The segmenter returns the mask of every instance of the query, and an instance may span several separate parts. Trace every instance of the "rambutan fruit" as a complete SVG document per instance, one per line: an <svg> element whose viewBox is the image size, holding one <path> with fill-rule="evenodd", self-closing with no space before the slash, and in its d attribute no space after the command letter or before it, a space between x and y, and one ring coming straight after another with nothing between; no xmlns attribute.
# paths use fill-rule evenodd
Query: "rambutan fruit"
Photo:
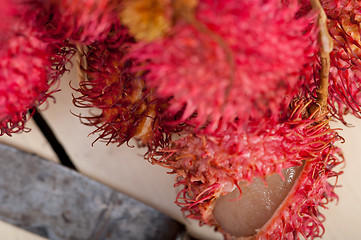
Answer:
<svg viewBox="0 0 361 240"><path fill-rule="evenodd" d="M222 231L224 227L218 220L214 212L215 205L220 197L229 193L235 188L243 192L242 185L246 186L257 178L263 179L273 174L281 175L283 169L305 165L299 178L290 194L295 194L285 200L277 212L266 225L267 231L260 230L258 237L270 236L281 240L283 235L289 237L294 235L316 236L320 235L319 228L322 224L318 217L323 217L318 213L317 206L324 206L322 201L334 197L333 188L326 182L327 178L336 175L331 169L340 163L336 155L341 151L332 144L339 139L337 133L329 127L327 118L318 111L307 117L307 110L311 102L300 101L293 106L293 111L288 118L279 123L269 121L254 123L254 126L250 125L245 129L236 125L229 126L226 133L218 136L212 136L191 134L174 141L171 145L154 153L153 162L172 169L172 173L178 175L176 186L183 186L177 197L176 202L190 218L198 219L201 224L207 224L215 226ZM287 216L291 220L284 221Z"/></svg>
<svg viewBox="0 0 361 240"><path fill-rule="evenodd" d="M139 144L147 146L151 150L164 145L168 140L171 129L161 123L164 116L160 117L160 114L168 105L166 101L157 99L152 95L152 90L146 87L143 78L145 74L141 72L133 74L128 71L133 62L123 59L126 52L125 48L120 44L115 43L113 47L108 44L97 43L89 46L84 54L84 61L80 61L80 69L84 75L80 80L79 87L76 91L80 93L80 96L75 97L73 101L76 106L82 108L88 108L97 111L89 116L84 116L80 115L82 122L87 125L98 127L92 134L100 134L96 140L100 139L109 143L116 143L120 145L128 141L133 138L137 140ZM127 40L127 31L123 32L124 36L122 41L131 41L131 38Z"/></svg>
<svg viewBox="0 0 361 240"><path fill-rule="evenodd" d="M301 83L299 75L308 58L308 52L314 52L312 43L317 37L317 33L310 28L310 17L295 17L299 7L295 4L283 5L278 1L237 1L233 0L221 1L200 1L195 13L193 22L178 20L169 32L162 38L148 43L141 40L133 46L129 55L138 65L133 67L133 72L146 71L145 80L147 86L155 89L155 95L159 98L167 99L171 98L167 114L177 114L182 113L181 121L200 128L207 124L209 132L213 132L218 128L224 130L228 123L232 122L236 119L246 124L251 119L270 115L277 120L280 110L287 108L288 104L297 92L297 88Z"/></svg>
<svg viewBox="0 0 361 240"><path fill-rule="evenodd" d="M13 4L14 9L8 19L11 24L2 35L0 54L0 104L1 108L0 119L0 135L6 134L10 135L12 133L21 131L25 129L24 123L27 121L27 116L28 110L36 107L45 101L50 95L49 88L55 81L57 75L64 71L58 64L62 63L63 56L53 54L50 47L54 44L49 44L44 38L44 33L35 28L32 22L27 22L22 18L25 14L22 7Z"/></svg>

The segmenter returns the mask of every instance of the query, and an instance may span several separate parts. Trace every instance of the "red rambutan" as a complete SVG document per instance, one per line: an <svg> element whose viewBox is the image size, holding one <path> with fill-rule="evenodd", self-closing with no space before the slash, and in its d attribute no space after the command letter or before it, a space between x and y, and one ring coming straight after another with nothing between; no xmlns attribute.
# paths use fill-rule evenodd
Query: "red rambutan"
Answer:
<svg viewBox="0 0 361 240"><path fill-rule="evenodd" d="M44 102L51 94L52 90L48 90L66 70L65 65L69 60L73 53L66 43L56 39L51 38L38 26L38 22L35 20L40 9L33 9L31 3L22 0L18 1L9 1L6 6L9 5L10 9L6 10L7 15L2 17L6 18L6 22L11 23L2 30L0 54L0 105L2 110L0 114L0 135L13 133L21 131L25 129L24 123L28 120L27 114L30 109L35 108Z"/></svg>
<svg viewBox="0 0 361 240"><path fill-rule="evenodd" d="M196 12L196 23L179 20L164 38L148 43L140 42L133 47L130 56L138 62L139 66L134 67L135 71L143 70L148 72L145 77L146 85L154 89L157 97L167 99L171 97L170 106L166 113L173 114L182 112L181 120L197 127L203 127L205 123L210 123L208 130L213 131L218 128L222 118L223 127L237 119L246 124L250 118L258 118L270 114L277 119L280 109L285 109L290 101L294 96L300 83L299 73L307 61L308 52L314 52L311 42L316 40L316 32L309 29L311 17L295 17L299 8L295 3L284 6L278 1L267 1L259 0L250 2L229 0L225 1L211 1L205 0L200 2Z"/></svg>
<svg viewBox="0 0 361 240"><path fill-rule="evenodd" d="M50 72L50 54L47 48L48 44L43 41L41 33L36 31L15 16L11 20L11 28L9 27L7 32L4 32L5 39L2 40L2 46L0 50L0 104L1 108L0 117L0 135L6 134L11 135L11 133L23 130L27 119L26 115L28 110L42 103L49 95L48 91L49 87L52 83L52 79L48 79Z"/></svg>
<svg viewBox="0 0 361 240"><path fill-rule="evenodd" d="M134 137L140 145L146 145L151 150L163 145L168 141L170 132L175 130L162 124L162 120L164 116L160 117L160 114L168 105L166 101L157 99L154 97L151 90L145 86L142 72L133 74L129 72L132 62L123 58L126 53L126 48L119 42L130 42L133 40L128 35L124 28L120 31L118 41L114 40L114 46L109 42L94 44L89 46L84 54L84 61L80 61L80 67L85 76L81 78L77 91L81 94L72 100L77 107L94 109L100 113L94 113L90 116L80 116L84 124L97 127L93 134L98 133L99 135L96 140L100 139L109 143L116 143L120 145Z"/></svg>

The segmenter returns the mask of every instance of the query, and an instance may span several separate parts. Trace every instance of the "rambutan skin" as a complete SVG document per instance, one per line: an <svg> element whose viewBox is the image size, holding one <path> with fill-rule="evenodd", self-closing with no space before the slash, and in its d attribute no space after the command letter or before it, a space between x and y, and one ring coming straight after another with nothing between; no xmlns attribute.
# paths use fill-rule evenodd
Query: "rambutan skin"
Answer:
<svg viewBox="0 0 361 240"><path fill-rule="evenodd" d="M0 37L0 38L4 38L4 37L11 27L11 21L13 18L18 12L18 10L14 1L15 0L6 0L8 1L3 1L1 2L2 6L0 9L0 29L3 34Z"/></svg>
<svg viewBox="0 0 361 240"><path fill-rule="evenodd" d="M59 40L68 40L74 44L83 44L88 45L97 41L101 41L107 38L113 24L119 22L119 12L118 1L114 0L51 0L47 1L41 0L31 0L28 5L35 9L41 9L42 11L38 13L37 20L39 23L39 28L43 27L43 30L47 30L48 35Z"/></svg>
<svg viewBox="0 0 361 240"><path fill-rule="evenodd" d="M230 0L217 2L204 0L200 2L196 14L198 25L179 20L167 36L162 39L149 43L140 42L134 46L130 54L139 64L134 71L144 70L149 71L145 78L146 84L155 89L156 96L162 98L172 97L169 110L169 114L183 113L182 121L187 122L194 126L202 127L206 123L210 122L210 129L215 130L222 119L223 129L231 122L237 118L246 123L252 118L258 118L268 114L273 114L274 119L278 117L278 111L287 107L289 102L293 98L300 83L299 74L302 68L306 64L308 52L313 52L311 41L316 39L315 31L306 31L310 21L310 17L295 18L298 7L292 4L286 7L281 5L278 1L238 1Z"/></svg>

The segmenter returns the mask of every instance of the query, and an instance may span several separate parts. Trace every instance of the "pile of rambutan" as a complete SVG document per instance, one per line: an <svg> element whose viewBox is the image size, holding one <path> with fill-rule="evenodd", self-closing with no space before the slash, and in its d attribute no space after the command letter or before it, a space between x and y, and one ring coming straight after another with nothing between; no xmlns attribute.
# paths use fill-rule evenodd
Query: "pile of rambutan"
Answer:
<svg viewBox="0 0 361 240"><path fill-rule="evenodd" d="M199 224L212 225L228 239L246 238L265 239L297 239L301 236L311 239L322 236L324 216L318 210L337 197L334 191L336 185L329 182L330 178L337 178L341 173L334 169L344 161L341 151L334 144L343 138L328 124L333 117L345 123L344 116L349 113L361 118L361 2L356 0L108 0L8 0L0 11L1 46L0 93L0 135L26 131L26 120L31 117L32 111L47 100L57 88L58 81L69 66L70 59L76 55L80 72L78 84L71 83L77 93L73 100L76 106L90 109L88 116L79 115L82 123L93 127L98 140L120 145L133 139L148 150L144 157L151 163L163 166L176 176L175 186L180 188L176 202L187 217L199 220ZM270 207L262 202L247 215L240 205L256 205L255 195L269 200ZM257 221L255 212L270 208L268 216ZM238 193L237 198L229 198L225 208L221 200ZM282 193L282 183L289 184ZM297 168L294 174L284 174ZM283 196L276 201L276 196Z"/></svg>

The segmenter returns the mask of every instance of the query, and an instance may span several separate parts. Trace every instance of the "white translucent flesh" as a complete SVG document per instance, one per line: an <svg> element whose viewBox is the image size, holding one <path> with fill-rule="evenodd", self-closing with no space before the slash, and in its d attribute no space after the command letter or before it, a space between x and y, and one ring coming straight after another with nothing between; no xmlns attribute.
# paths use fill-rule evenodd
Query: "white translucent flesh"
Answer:
<svg viewBox="0 0 361 240"><path fill-rule="evenodd" d="M250 185L241 184L242 194L240 199L239 196L239 190L237 189L232 192L217 199L213 212L215 218L222 228L231 235L238 237L254 236L260 228L269 220L286 197L301 172L302 167L293 167L282 171L284 177L284 181L278 173L267 177L266 179L267 187L263 180L256 178Z"/></svg>

